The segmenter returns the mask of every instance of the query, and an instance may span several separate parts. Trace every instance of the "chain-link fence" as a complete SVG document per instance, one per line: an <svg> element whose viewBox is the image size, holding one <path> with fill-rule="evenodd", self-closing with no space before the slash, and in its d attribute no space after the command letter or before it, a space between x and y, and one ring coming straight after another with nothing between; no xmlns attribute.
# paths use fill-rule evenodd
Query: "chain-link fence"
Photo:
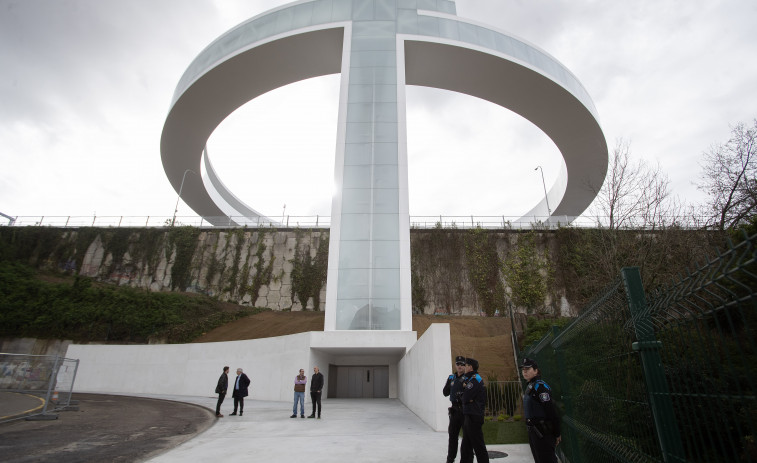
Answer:
<svg viewBox="0 0 757 463"><path fill-rule="evenodd" d="M76 404L71 399L72 392L78 366L79 360L65 358L58 356L34 355L0 353L0 393L7 394L23 394L29 397L38 398L37 402L30 402L40 405L29 408L21 407L8 415L0 417L0 421L7 421L20 418L35 419L55 419L57 411L72 409ZM6 400L14 401L14 397L6 396ZM19 407L9 407L14 409Z"/></svg>
<svg viewBox="0 0 757 463"><path fill-rule="evenodd" d="M638 268L623 268L620 278L612 285L572 323L560 331L556 328L519 357L535 357L543 377L555 391L563 422L563 442L559 448L562 460L573 463L592 462L757 462L757 335L757 235L744 240L693 271L651 294L644 293Z"/></svg>

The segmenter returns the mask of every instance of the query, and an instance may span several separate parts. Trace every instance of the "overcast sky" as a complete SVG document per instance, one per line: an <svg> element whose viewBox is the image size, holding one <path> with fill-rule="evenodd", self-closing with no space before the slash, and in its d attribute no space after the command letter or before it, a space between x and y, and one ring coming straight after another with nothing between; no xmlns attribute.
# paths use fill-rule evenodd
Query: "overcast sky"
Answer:
<svg viewBox="0 0 757 463"><path fill-rule="evenodd" d="M0 212L13 216L172 216L177 196L163 172L159 150L160 134L174 89L185 69L205 46L238 23L288 1L277 0L0 0ZM633 156L661 166L671 180L673 192L692 203L703 200L695 185L702 153L713 144L727 141L731 125L757 118L757 2L750 0L639 0L620 2L592 0L457 0L457 16L484 23L533 43L562 62L584 85L595 104L610 149L620 137L630 142ZM439 90L413 87L408 89L408 136L411 215L521 215L543 198L541 176L533 168L543 166L548 188L557 176L560 154L550 140L535 127L504 109L476 99ZM208 145L215 168L229 188L250 206L270 216L290 215L330 215L333 179L339 76L330 76L297 83L262 96L233 113L212 136ZM179 216L194 214L180 202Z"/></svg>

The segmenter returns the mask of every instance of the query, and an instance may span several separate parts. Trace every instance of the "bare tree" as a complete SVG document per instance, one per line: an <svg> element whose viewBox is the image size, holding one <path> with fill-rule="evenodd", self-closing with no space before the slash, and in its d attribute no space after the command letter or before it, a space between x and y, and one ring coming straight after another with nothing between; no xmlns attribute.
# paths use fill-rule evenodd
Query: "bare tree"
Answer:
<svg viewBox="0 0 757 463"><path fill-rule="evenodd" d="M703 156L703 170L697 188L707 193L709 198L704 207L711 218L711 223L720 230L731 229L748 222L757 214L757 119L754 119L752 127L748 127L742 122L731 128L731 137L726 143L712 146Z"/></svg>
<svg viewBox="0 0 757 463"><path fill-rule="evenodd" d="M662 171L659 165L651 167L642 160L632 161L630 151L630 143L619 139L611 155L607 177L589 210L589 214L596 217L599 225L611 229L634 228L653 228L674 223L682 205L671 195L669 178Z"/></svg>

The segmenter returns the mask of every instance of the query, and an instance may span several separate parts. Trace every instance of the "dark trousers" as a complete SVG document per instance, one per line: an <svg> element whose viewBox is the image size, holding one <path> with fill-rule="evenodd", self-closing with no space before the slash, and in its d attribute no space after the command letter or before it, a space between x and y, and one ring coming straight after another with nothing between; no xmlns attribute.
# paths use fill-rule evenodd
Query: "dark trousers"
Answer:
<svg viewBox="0 0 757 463"><path fill-rule="evenodd" d="M555 451L555 446L556 438L548 434L544 434L540 438L533 427L528 427L528 431L529 443L535 463L557 463L557 459Z"/></svg>
<svg viewBox="0 0 757 463"><path fill-rule="evenodd" d="M321 398L322 392L317 392L311 391L310 393L313 410L312 415L316 415L316 407L317 409L317 416L320 417L321 413Z"/></svg>
<svg viewBox="0 0 757 463"><path fill-rule="evenodd" d="M216 407L216 415L219 415L220 413L220 408L225 398L226 393L220 393L219 392L218 397L219 395Z"/></svg>
<svg viewBox="0 0 757 463"><path fill-rule="evenodd" d="M244 397L238 396L234 395L236 396L233 396L234 400L234 408L233 413L236 413L238 407L240 413L243 412L244 404Z"/></svg>
<svg viewBox="0 0 757 463"><path fill-rule="evenodd" d="M448 443L447 463L453 463L456 457L458 450L458 442L460 431L463 426L464 420L464 416L461 409L453 406L449 408Z"/></svg>
<svg viewBox="0 0 757 463"><path fill-rule="evenodd" d="M488 463L489 459L484 440L482 429L484 421L483 416L471 415L464 415L463 436L460 452L461 454L461 463L473 463L473 453L478 463Z"/></svg>

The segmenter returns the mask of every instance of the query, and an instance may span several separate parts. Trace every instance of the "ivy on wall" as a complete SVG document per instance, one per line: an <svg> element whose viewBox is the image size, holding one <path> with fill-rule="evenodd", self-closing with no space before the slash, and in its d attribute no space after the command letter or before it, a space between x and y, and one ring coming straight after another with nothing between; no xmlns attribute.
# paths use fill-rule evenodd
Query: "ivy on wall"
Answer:
<svg viewBox="0 0 757 463"><path fill-rule="evenodd" d="M536 240L537 236L536 231L532 230L528 232L519 234L517 245L509 252L502 265L502 272L507 283L511 299L516 306L526 308L528 313L535 311L544 312L544 302L553 279L553 269L549 256L548 249L545 245L543 256L538 250Z"/></svg>
<svg viewBox="0 0 757 463"><path fill-rule="evenodd" d="M328 261L328 233L322 232L316 234L311 231L311 245L310 245L300 246L300 240L303 232L298 230L296 234L295 255L292 264L291 278L292 296L298 300L305 310L308 299L313 298L313 309L317 312L320 308L320 293L326 282ZM311 256L311 246L316 246L315 256Z"/></svg>
<svg viewBox="0 0 757 463"><path fill-rule="evenodd" d="M255 256L257 259L254 266L255 271L252 283L251 282L250 292L253 303L253 305L259 296L260 288L265 284L270 284L275 256L271 253L268 263L266 265L264 254L267 249L265 242L265 238L268 232L261 230L258 234L257 246ZM275 234L275 229L271 231Z"/></svg>
<svg viewBox="0 0 757 463"><path fill-rule="evenodd" d="M443 229L439 223L434 229L419 231L411 234L411 293L413 309L415 313L424 313L427 306L432 304L437 313L447 314L456 313L465 305L464 301L470 290L467 280L465 269L462 264L465 252L462 232L456 230Z"/></svg>
<svg viewBox="0 0 757 463"><path fill-rule="evenodd" d="M500 268L500 262L496 247L496 236L480 227L468 231L465 235L465 255L469 279L478 297L480 308L489 316L493 315L496 311L505 307L505 293L504 286L499 274Z"/></svg>
<svg viewBox="0 0 757 463"><path fill-rule="evenodd" d="M183 291L190 286L192 261L198 242L198 237L200 233L200 229L188 226L174 227L167 232L167 245L165 249L166 258L170 260L171 254L175 252L175 257L171 272L171 289L174 290L178 289Z"/></svg>

